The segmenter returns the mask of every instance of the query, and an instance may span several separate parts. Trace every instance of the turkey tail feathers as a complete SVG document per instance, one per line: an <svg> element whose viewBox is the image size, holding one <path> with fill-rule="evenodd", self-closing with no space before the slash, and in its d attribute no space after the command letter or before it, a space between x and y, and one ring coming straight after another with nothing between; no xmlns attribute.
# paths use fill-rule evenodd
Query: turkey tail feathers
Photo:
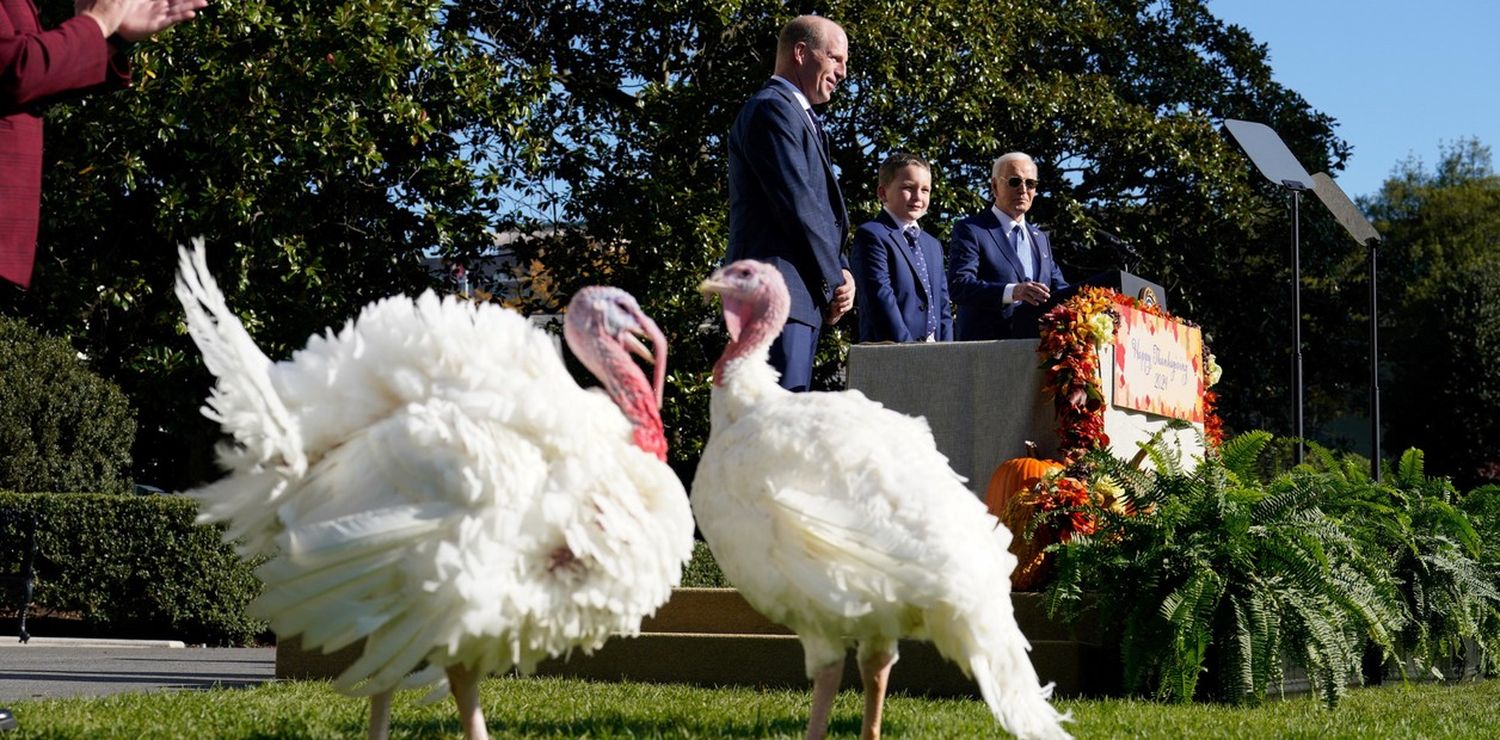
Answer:
<svg viewBox="0 0 1500 740"><path fill-rule="evenodd" d="M1007 731L1022 739L1065 740L1071 736L1062 728L1062 723L1071 721L1071 713L1060 713L1048 702L1054 685L1040 686L1026 651L1026 643L1017 630L1017 639L997 648L991 648L990 655L980 651L969 659L968 666L993 716Z"/></svg>
<svg viewBox="0 0 1500 740"><path fill-rule="evenodd" d="M256 345L238 318L229 310L224 297L206 264L202 238L193 240L192 249L179 247L179 267L175 292L184 309L189 333L200 350L206 366L219 381L202 412L231 433L252 463L284 466L289 473L299 477L307 469L298 428L273 386L270 374L271 362Z"/></svg>

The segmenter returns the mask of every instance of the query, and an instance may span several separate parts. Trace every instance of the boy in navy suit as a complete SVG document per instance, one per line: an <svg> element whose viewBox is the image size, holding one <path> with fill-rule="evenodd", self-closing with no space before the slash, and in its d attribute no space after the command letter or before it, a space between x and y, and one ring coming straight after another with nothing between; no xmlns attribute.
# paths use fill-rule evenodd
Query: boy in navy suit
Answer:
<svg viewBox="0 0 1500 740"><path fill-rule="evenodd" d="M861 225L855 233L851 264L855 278L859 323L859 339L863 342L891 341L902 342L951 340L953 326L941 246L935 237L922 231L918 222L928 209L931 189L930 165L913 154L899 153L888 157L879 168L877 195L884 207L875 219Z"/></svg>

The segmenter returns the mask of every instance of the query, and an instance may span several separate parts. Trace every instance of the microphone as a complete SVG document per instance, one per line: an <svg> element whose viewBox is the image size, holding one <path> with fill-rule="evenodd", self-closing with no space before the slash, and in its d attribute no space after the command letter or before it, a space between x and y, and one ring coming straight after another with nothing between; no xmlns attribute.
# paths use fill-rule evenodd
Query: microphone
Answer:
<svg viewBox="0 0 1500 740"><path fill-rule="evenodd" d="M1124 255L1138 261L1142 258L1138 252L1131 243L1111 232L1096 228L1093 232Z"/></svg>
<svg viewBox="0 0 1500 740"><path fill-rule="evenodd" d="M1138 262L1142 260L1141 255L1131 243L1114 233L1097 226L1103 213L1095 206L1082 204L1083 210L1096 225L1091 226L1092 233L1111 246L1121 257L1126 263L1126 270L1134 269L1130 262Z"/></svg>

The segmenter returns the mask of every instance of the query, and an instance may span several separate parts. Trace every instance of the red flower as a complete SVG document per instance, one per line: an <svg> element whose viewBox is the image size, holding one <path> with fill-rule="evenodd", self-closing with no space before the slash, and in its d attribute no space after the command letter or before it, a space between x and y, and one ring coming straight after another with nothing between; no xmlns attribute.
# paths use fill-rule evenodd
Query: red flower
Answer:
<svg viewBox="0 0 1500 740"><path fill-rule="evenodd" d="M1062 522L1054 525L1059 531L1059 540L1065 542L1074 534L1093 535L1097 530L1097 522L1092 514L1084 508L1090 503L1089 490L1085 482L1064 476L1059 476L1055 478L1038 484L1042 489L1038 498L1038 507L1042 512L1065 511L1069 516Z"/></svg>

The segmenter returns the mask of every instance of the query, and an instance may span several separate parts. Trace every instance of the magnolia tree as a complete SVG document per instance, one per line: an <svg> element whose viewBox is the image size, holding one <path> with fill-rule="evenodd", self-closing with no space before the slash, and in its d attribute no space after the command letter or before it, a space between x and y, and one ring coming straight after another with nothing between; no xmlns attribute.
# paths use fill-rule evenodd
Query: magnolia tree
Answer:
<svg viewBox="0 0 1500 740"><path fill-rule="evenodd" d="M207 380L183 334L171 291L175 245L201 233L228 297L272 356L283 356L312 332L341 323L369 299L430 284L420 258L436 253L472 258L505 233L525 269L524 309L550 312L583 283L606 282L634 292L673 342L666 417L677 465L689 469L707 432L707 373L724 340L695 286L724 255L727 211L725 137L739 105L770 75L778 27L810 5L748 0L590 2L459 0L406 3L366 0L326 7L276 0L214 5L202 18L134 51L136 85L129 91L49 110L49 152L41 263L34 291L13 310L73 341L128 392L141 414L136 476L158 483L188 483L206 476L207 425L195 416ZM834 158L854 219L874 216L875 167L891 151L910 150L934 161L934 204L925 226L942 237L953 220L988 203L988 163L1004 150L1023 149L1038 159L1045 184L1034 217L1052 230L1072 279L1123 264L1106 231L1140 252L1135 271L1167 285L1174 312L1202 322L1225 369L1220 405L1231 427L1284 426L1291 295L1284 201L1217 130L1223 117L1258 119L1276 128L1310 170L1336 170L1348 152L1327 118L1272 80L1263 45L1213 17L1203 2L992 2L936 0L921 7L853 0L815 6L848 29L851 73L828 107ZM1353 246L1315 237L1303 246L1308 288L1347 263ZM1311 300L1305 334L1358 335L1346 304ZM836 385L837 349L825 352L819 378Z"/></svg>
<svg viewBox="0 0 1500 740"><path fill-rule="evenodd" d="M885 155L903 149L934 161L934 203L924 227L944 237L953 220L988 204L989 163L1002 152L1020 148L1038 159L1045 186L1034 215L1057 232L1058 253L1074 278L1122 266L1122 257L1103 232L1129 243L1141 256L1136 271L1168 285L1175 311L1207 325L1226 372L1222 406L1232 426L1281 426L1288 413L1287 362L1291 342L1290 271L1284 203L1217 128L1223 117L1261 119L1278 130L1309 169L1336 170L1348 153L1327 118L1272 80L1263 49L1244 30L1222 24L1199 2L990 3L940 0L918 8L866 1L819 3L815 10L844 24L850 39L850 76L834 94L825 117L842 186L856 220L875 215L875 171ZM727 192L725 136L740 105L771 74L778 28L794 14L814 8L771 2L505 2L478 0L457 3L449 19L491 44L497 57L549 74L548 94L533 110L533 126L552 133L553 139L526 161L528 177L557 188L544 218L586 223L589 237L620 248L626 259L609 277L638 295L669 324L676 354L669 425L680 432L678 453L686 461L703 435L705 373L723 343L692 288L724 253ZM537 241L527 244L559 278L563 294L618 261L579 238L569 245ZM1304 245L1304 268L1312 278L1343 263L1353 247L1325 238ZM1336 342L1351 331L1346 304L1324 308ZM826 342L819 379L836 385L840 353Z"/></svg>
<svg viewBox="0 0 1500 740"><path fill-rule="evenodd" d="M29 320L66 335L126 390L141 414L135 454L138 480L178 486L212 475L206 454L215 432L197 413L208 379L184 333L172 288L177 246L200 234L230 302L271 357L283 357L313 332L340 324L369 299L424 288L431 282L421 259L435 250L472 251L489 242L506 174L485 162L482 152L511 125L524 118L532 92L468 37L442 28L442 3L381 0L325 5L269 0L214 4L201 18L133 51L134 85L127 92L89 98L47 111L48 143L41 254L34 288L20 307Z"/></svg>

